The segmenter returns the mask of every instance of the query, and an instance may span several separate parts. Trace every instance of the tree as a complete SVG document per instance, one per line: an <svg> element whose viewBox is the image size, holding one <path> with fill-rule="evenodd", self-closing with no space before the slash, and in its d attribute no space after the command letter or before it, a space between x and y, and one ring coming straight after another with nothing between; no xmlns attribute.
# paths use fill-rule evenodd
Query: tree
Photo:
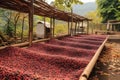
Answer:
<svg viewBox="0 0 120 80"><path fill-rule="evenodd" d="M23 26L22 25L23 19L26 15L27 17L27 14L14 11L8 10L9 9L4 9L0 8L0 29L4 34L9 36L10 38L13 37L20 37L22 32L22 30L21 30ZM25 36L28 32L28 19L26 18L24 22L25 23L24 30L26 31Z"/></svg>
<svg viewBox="0 0 120 80"><path fill-rule="evenodd" d="M57 8L63 10L67 10L65 9L70 10L71 9L73 4L83 4L81 1L77 0L54 0L56 1L52 2L52 6L53 5Z"/></svg>
<svg viewBox="0 0 120 80"><path fill-rule="evenodd" d="M16 34L16 29L17 23L20 17L20 13L19 12L17 13L14 12L15 15L14 20L14 24L15 30L14 28L14 33L15 39L17 37Z"/></svg>
<svg viewBox="0 0 120 80"><path fill-rule="evenodd" d="M3 30L8 36L13 37L13 30L14 32L13 27L13 23L11 22L12 16L12 12L8 10L0 9L0 18L2 19L2 23L4 20L6 22L3 27L4 27Z"/></svg>
<svg viewBox="0 0 120 80"><path fill-rule="evenodd" d="M102 17L100 17L97 10L96 11L92 11L87 13L85 16L86 17L90 19L92 19L92 23L97 24L101 23L102 19Z"/></svg>
<svg viewBox="0 0 120 80"><path fill-rule="evenodd" d="M107 20L111 20L115 19L116 20L120 20L120 0L97 0L98 8L99 12L103 19L102 22L107 22Z"/></svg>

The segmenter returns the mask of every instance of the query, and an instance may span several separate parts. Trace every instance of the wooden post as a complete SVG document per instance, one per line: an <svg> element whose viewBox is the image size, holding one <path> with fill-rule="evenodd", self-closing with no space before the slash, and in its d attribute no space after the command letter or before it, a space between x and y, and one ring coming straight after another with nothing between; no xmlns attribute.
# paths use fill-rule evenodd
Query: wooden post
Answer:
<svg viewBox="0 0 120 80"><path fill-rule="evenodd" d="M111 31L113 31L113 26L114 26L111 22Z"/></svg>
<svg viewBox="0 0 120 80"><path fill-rule="evenodd" d="M82 26L81 24L82 32L83 34L84 29L83 22L82 20Z"/></svg>
<svg viewBox="0 0 120 80"><path fill-rule="evenodd" d="M110 31L112 31L112 24L110 22Z"/></svg>
<svg viewBox="0 0 120 80"><path fill-rule="evenodd" d="M79 28L79 22L78 20L77 30L77 34L78 34Z"/></svg>
<svg viewBox="0 0 120 80"><path fill-rule="evenodd" d="M54 32L55 28L54 30L55 26L55 18L53 18L53 38L54 36Z"/></svg>
<svg viewBox="0 0 120 80"><path fill-rule="evenodd" d="M32 44L33 36L33 15L34 11L32 10L34 10L33 6L34 0L31 0L31 5L29 15L29 46L33 45Z"/></svg>
<svg viewBox="0 0 120 80"><path fill-rule="evenodd" d="M53 33L52 26L52 18L50 18L50 38L52 38L52 31Z"/></svg>
<svg viewBox="0 0 120 80"><path fill-rule="evenodd" d="M116 30L116 27L114 23L113 31L116 31L115 28Z"/></svg>
<svg viewBox="0 0 120 80"><path fill-rule="evenodd" d="M80 25L81 27L80 22L79 20L78 28L78 32L80 32Z"/></svg>
<svg viewBox="0 0 120 80"><path fill-rule="evenodd" d="M71 31L72 27L71 29L71 23L73 22L70 22L69 33L71 36Z"/></svg>
<svg viewBox="0 0 120 80"><path fill-rule="evenodd" d="M76 21L75 24L75 35L76 35L77 23Z"/></svg>
<svg viewBox="0 0 120 80"><path fill-rule="evenodd" d="M44 15L44 38L46 38L46 19Z"/></svg>
<svg viewBox="0 0 120 80"><path fill-rule="evenodd" d="M71 7L71 28L70 33L72 36L72 32L73 24L73 11Z"/></svg>
<svg viewBox="0 0 120 80"><path fill-rule="evenodd" d="M87 34L89 34L89 21L87 19Z"/></svg>
<svg viewBox="0 0 120 80"><path fill-rule="evenodd" d="M68 36L70 34L70 30L69 21L68 22Z"/></svg>
<svg viewBox="0 0 120 80"><path fill-rule="evenodd" d="M93 26L94 27L93 23L91 23L91 29L92 27L91 31L92 29L92 35L93 33L93 28L94 30Z"/></svg>
<svg viewBox="0 0 120 80"><path fill-rule="evenodd" d="M107 30L108 32L110 28L110 24L108 20L107 22Z"/></svg>
<svg viewBox="0 0 120 80"><path fill-rule="evenodd" d="M79 27L79 21L76 23L78 23L77 28L77 33L78 35Z"/></svg>

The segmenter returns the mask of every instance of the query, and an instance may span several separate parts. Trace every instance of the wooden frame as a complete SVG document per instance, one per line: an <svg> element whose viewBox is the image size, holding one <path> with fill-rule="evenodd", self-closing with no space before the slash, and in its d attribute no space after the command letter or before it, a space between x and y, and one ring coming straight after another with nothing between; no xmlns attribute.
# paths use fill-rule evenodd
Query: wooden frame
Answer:
<svg viewBox="0 0 120 80"><path fill-rule="evenodd" d="M53 32L52 30L53 34L51 35L54 35L55 21L55 19L66 21L69 22L67 21L71 22L71 28L70 28L71 30L73 26L73 22L79 21L90 20L90 19L84 17L73 13L72 9L71 8L71 12L72 13L63 11L56 9L56 8L49 5L45 2L42 0L0 0L0 7L7 9L13 10L25 13L28 13L29 15L29 43L30 47L32 45L33 35L33 16L34 14L37 15L51 18L52 16L53 20ZM71 31L70 29L70 33L71 35Z"/></svg>

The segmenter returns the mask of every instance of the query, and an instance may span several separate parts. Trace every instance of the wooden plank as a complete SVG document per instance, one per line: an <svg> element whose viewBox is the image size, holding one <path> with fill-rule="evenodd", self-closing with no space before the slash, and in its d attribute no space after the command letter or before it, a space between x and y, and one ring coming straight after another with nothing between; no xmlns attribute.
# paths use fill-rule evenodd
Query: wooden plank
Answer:
<svg viewBox="0 0 120 80"><path fill-rule="evenodd" d="M23 43L15 44L6 46L0 47L0 50L10 46L17 47L24 47L29 45L29 42L25 42ZM42 42L50 40L50 38L44 38L46 39L42 39L33 41L33 43L40 42Z"/></svg>
<svg viewBox="0 0 120 80"><path fill-rule="evenodd" d="M49 17L53 16L55 19L64 20L64 21L68 21L68 20L73 21L71 20L70 20L71 18L71 13L70 13L63 11L57 9L49 5L45 2L41 0L40 1L38 0L37 1L35 0L34 5L35 11L34 11L36 15L44 16ZM28 1L24 0L26 1L22 0L11 0L13 1L9 0L0 0L0 7L1 7L9 9L18 11L22 12L29 13L29 10L31 5L30 4L31 0L26 0ZM84 17L76 14L73 14L73 19L74 22L78 20L85 20L88 19Z"/></svg>
<svg viewBox="0 0 120 80"><path fill-rule="evenodd" d="M91 60L87 66L84 70L82 74L79 79L80 80L88 80L90 74L99 56L105 44L108 39L109 35L100 46Z"/></svg>

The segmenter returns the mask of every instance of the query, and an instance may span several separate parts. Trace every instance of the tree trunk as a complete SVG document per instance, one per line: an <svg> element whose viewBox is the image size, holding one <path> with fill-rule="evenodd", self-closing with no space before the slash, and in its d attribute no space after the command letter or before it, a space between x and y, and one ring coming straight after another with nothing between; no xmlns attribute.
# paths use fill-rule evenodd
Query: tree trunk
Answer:
<svg viewBox="0 0 120 80"><path fill-rule="evenodd" d="M20 13L17 13L14 19L14 24L15 30L14 34L15 38L15 43L17 43L17 39L16 30L17 23L20 16Z"/></svg>
<svg viewBox="0 0 120 80"><path fill-rule="evenodd" d="M23 17L22 23L22 27L21 38L21 42L23 42L23 33L24 25L25 17Z"/></svg>

